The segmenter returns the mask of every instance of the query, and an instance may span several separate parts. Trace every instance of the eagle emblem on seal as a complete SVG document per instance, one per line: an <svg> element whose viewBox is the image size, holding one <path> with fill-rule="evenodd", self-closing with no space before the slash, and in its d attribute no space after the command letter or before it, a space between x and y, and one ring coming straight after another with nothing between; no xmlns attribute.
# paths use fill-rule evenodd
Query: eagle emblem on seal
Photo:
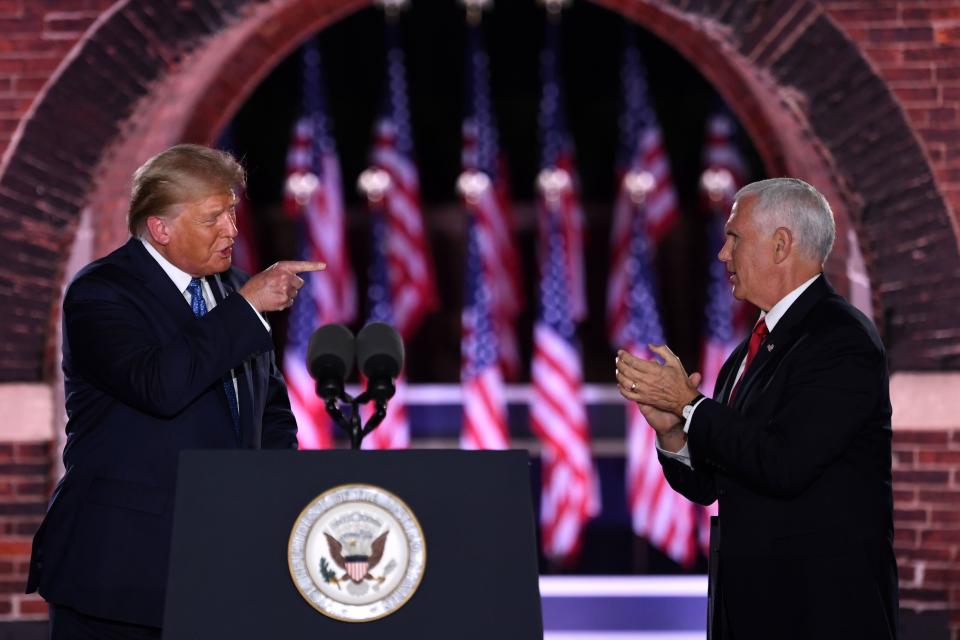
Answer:
<svg viewBox="0 0 960 640"><path fill-rule="evenodd" d="M340 582L348 579L358 584L370 579L379 583L384 582L385 576L375 576L369 572L380 563L383 556L389 528L367 545L363 537L354 535L348 533L341 541L328 533L324 532L332 560L344 572L339 578L334 575L327 574L323 576L339 587Z"/></svg>

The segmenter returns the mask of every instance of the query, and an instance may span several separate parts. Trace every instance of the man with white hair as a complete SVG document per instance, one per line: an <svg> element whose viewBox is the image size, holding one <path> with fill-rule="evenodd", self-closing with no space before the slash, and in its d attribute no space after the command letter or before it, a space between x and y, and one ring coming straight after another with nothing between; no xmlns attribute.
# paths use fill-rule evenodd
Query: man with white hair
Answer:
<svg viewBox="0 0 960 640"><path fill-rule="evenodd" d="M891 412L885 350L872 323L833 290L822 271L835 237L834 217L826 200L815 188L798 179L778 178L752 183L738 192L725 229L726 241L717 257L726 265L735 298L755 304L762 312L750 337L734 351L720 372L713 400L698 393L699 373L688 376L679 360L665 345L650 345L665 363L643 360L621 350L615 363L620 394L637 403L657 435L660 462L669 485L692 501L706 506L718 500L721 514L711 533L709 632L712 639L888 639L897 637L898 615L897 569L892 545Z"/></svg>

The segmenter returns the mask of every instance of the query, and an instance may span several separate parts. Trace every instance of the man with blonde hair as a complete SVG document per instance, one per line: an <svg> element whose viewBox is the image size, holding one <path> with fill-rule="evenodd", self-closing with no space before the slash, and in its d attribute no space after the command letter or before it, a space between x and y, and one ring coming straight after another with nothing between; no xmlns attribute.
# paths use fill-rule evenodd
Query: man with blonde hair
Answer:
<svg viewBox="0 0 960 640"><path fill-rule="evenodd" d="M151 158L135 172L127 222L132 237L121 248L81 269L68 287L63 304L63 364L68 419L63 457L65 474L53 493L44 521L35 537L28 584L50 603L51 638L159 638L163 612L178 453L187 449L222 449L297 448L296 427L281 374L275 364L270 328L263 314L290 307L303 283L297 272L323 270L322 262L281 262L250 278L231 267L232 247L237 236L235 187L244 184L244 170L230 154L196 145L177 145Z"/></svg>

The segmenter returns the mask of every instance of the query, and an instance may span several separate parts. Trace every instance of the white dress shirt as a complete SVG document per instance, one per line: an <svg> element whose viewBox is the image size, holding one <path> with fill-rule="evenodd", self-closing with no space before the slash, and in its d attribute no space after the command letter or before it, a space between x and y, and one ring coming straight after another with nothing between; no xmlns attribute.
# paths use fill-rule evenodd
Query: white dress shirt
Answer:
<svg viewBox="0 0 960 640"><path fill-rule="evenodd" d="M183 271L169 261L147 240L140 238L146 250L156 261L172 281L183 296L188 305L191 305L191 295L187 288L194 277ZM206 278L200 278L202 294L208 311L212 310L217 304L211 288ZM254 310L266 330L270 332L270 327L263 315ZM230 373L235 392L239 395L235 373L232 369Z"/></svg>
<svg viewBox="0 0 960 640"><path fill-rule="evenodd" d="M773 331L776 325L792 305L821 274L817 274L790 292L779 301L766 313L761 312L760 319L765 320L769 333ZM678 460L692 468L689 450L686 443L678 452L670 452L660 448L659 439L655 442L657 449L668 457ZM684 432L688 434L697 406L707 398L701 398L694 405L683 427ZM740 364L735 380L734 386L743 375L746 364L746 354Z"/></svg>

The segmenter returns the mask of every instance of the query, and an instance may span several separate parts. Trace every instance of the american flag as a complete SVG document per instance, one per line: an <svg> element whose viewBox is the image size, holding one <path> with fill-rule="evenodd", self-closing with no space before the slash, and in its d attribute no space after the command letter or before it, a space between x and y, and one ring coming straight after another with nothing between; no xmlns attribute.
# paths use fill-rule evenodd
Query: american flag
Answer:
<svg viewBox="0 0 960 640"><path fill-rule="evenodd" d="M468 227L464 309L462 313L461 378L463 393L463 426L460 445L465 449L506 449L510 445L502 374L497 362L497 337L494 326L493 299L490 275L483 263L478 215L471 211Z"/></svg>
<svg viewBox="0 0 960 640"><path fill-rule="evenodd" d="M541 226L545 232L541 238L547 245L540 248L541 262L540 306L534 329L534 347L531 376L533 396L530 411L531 429L542 442L541 542L544 554L562 564L577 558L582 542L582 534L588 520L600 510L599 488L591 454L589 427L582 391L582 369L570 304L568 281L567 235L564 223L562 197L556 204L545 198L547 205L542 212Z"/></svg>
<svg viewBox="0 0 960 640"><path fill-rule="evenodd" d="M291 406L299 424L298 435L301 448L329 448L332 443L332 423L315 391L315 385L306 368L305 357L310 336L316 326L333 322L350 322L356 315L356 286L347 251L340 169L324 98L318 42L313 38L303 49L303 112L295 124L287 160L287 177L284 208L301 225L299 258L305 260L321 260L327 263L327 272L319 276L309 274L290 315L287 345L284 354L284 371L291 397Z"/></svg>
<svg viewBox="0 0 960 640"><path fill-rule="evenodd" d="M247 198L245 188L237 186L236 191L236 223L238 230L238 235L233 246L233 265L248 274L253 274L260 271L260 261L256 243L256 236L250 204ZM228 125L221 135L217 143L218 148L237 156L232 127Z"/></svg>
<svg viewBox="0 0 960 640"><path fill-rule="evenodd" d="M627 409L627 493L634 531L682 565L689 566L695 558L696 550L694 539L695 518L693 505L670 487L663 475L657 456L654 432L634 403L629 403ZM623 332L623 344L627 350L641 357L652 358L647 348L647 343L664 344L664 336L657 309L657 303L651 269L651 245L645 220L646 206L631 202L630 239L623 267L628 284L626 295L627 317Z"/></svg>
<svg viewBox="0 0 960 640"><path fill-rule="evenodd" d="M489 178L493 188L484 190L475 203L468 203L475 217L481 244L481 257L491 287L493 322L498 344L498 357L505 377L516 380L519 376L521 364L515 329L516 319L523 306L520 258L510 204L509 186L505 174L505 162L499 150L498 137L491 100L488 56L484 47L481 26L478 22L468 26L466 61L466 114L463 124L463 140L462 163L464 171L481 171Z"/></svg>
<svg viewBox="0 0 960 640"><path fill-rule="evenodd" d="M382 202L371 202L371 238L372 248L369 272L368 297L368 322L381 322L396 326L390 276L390 267L386 241L389 230L388 214L382 207ZM396 391L388 406L387 415L378 427L365 437L362 444L363 449L403 449L409 446L410 433L404 399L406 384L404 375L402 371L395 382ZM368 405L364 410L364 418L368 420L373 410Z"/></svg>
<svg viewBox="0 0 960 640"><path fill-rule="evenodd" d="M617 165L618 194L615 202L611 235L611 263L607 294L607 319L609 336L615 347L624 344L624 332L628 314L627 307L629 279L626 269L632 232L633 206L624 180L629 171L646 172L655 179L652 189L647 195L645 202L647 233L655 245L679 219L677 200L671 176L669 160L662 143L660 130L656 115L650 103L643 60L636 42L636 28L627 23L621 71L623 109L620 118L620 150Z"/></svg>
<svg viewBox="0 0 960 640"><path fill-rule="evenodd" d="M733 202L733 196L744 183L745 164L732 139L736 125L724 107L720 107L709 117L707 125L707 138L703 156L704 169L701 178L702 201L707 215L709 270L703 342L700 370L703 376L701 391L709 397L713 395L720 368L749 329L740 319L747 314L740 310L745 306L733 298L724 264L715 258L725 241L724 224ZM717 513L717 503L700 508L698 534L700 546L705 555L709 555L709 517Z"/></svg>
<svg viewBox="0 0 960 640"><path fill-rule="evenodd" d="M405 76L404 57L400 42L399 26L394 19L388 19L386 27L386 90L383 110L375 126L375 138L371 156L371 164L387 172L391 178L390 187L384 197L387 229L385 236L394 324L403 337L408 339L413 335L425 315L437 307L438 301L434 271L421 211L418 174L413 157L413 144Z"/></svg>
<svg viewBox="0 0 960 640"><path fill-rule="evenodd" d="M544 47L541 54L542 93L540 104L539 119L541 143L541 169L564 169L573 181L573 188L564 193L558 212L562 219L561 229L565 236L565 282L567 282L569 307L573 320L579 322L587 317L586 287L584 265L584 217L577 191L573 140L567 130L559 66L560 50L560 17L550 15L546 23L546 33ZM546 247L546 230L543 225L546 216L541 212L538 219L540 223L540 248ZM542 194L539 205L541 210L548 207ZM539 261L543 263L544 257L539 255Z"/></svg>

